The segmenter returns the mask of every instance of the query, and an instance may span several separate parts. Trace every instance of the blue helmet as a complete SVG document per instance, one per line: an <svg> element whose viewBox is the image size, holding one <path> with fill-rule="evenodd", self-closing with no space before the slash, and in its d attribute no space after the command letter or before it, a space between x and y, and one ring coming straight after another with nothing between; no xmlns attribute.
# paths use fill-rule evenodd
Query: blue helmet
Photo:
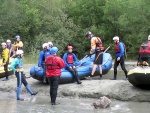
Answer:
<svg viewBox="0 0 150 113"><path fill-rule="evenodd" d="M17 35L16 34L15 39L20 38L20 37L21 36Z"/></svg>
<svg viewBox="0 0 150 113"><path fill-rule="evenodd" d="M51 51L51 54L57 53L58 49L57 47L52 47L50 53Z"/></svg>

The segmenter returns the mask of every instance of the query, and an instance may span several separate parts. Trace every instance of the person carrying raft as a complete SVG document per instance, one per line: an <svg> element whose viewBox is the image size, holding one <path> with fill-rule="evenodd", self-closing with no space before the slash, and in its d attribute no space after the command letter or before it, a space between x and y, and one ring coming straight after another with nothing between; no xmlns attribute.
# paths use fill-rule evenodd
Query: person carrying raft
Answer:
<svg viewBox="0 0 150 113"><path fill-rule="evenodd" d="M79 78L78 73L76 69L76 65L74 63L78 61L78 60L75 54L73 52L72 54L73 46L69 45L67 46L68 52L63 55L63 59L66 65L66 69L70 72L71 72L71 75L72 73L74 80L78 83L76 84L81 84L82 83Z"/></svg>
<svg viewBox="0 0 150 113"><path fill-rule="evenodd" d="M93 35L92 32L88 31L86 34L86 36L89 40L90 38L91 44L91 46L90 55L94 53L97 54L95 56L93 68L91 74L88 78L88 79L92 79L91 78L94 74L96 70L97 65L99 69L99 71L100 75L99 73L100 79L102 79L102 67L101 67L103 60L103 55L104 47L102 45L102 40L98 37Z"/></svg>
<svg viewBox="0 0 150 113"><path fill-rule="evenodd" d="M51 55L50 51L48 47L48 43L44 43L42 46L43 49L40 53L38 61L38 70L42 69L40 68L42 67L44 71L43 78L43 83L46 83L46 79L45 66L45 58Z"/></svg>
<svg viewBox="0 0 150 113"><path fill-rule="evenodd" d="M23 60L22 62L23 52L24 54L23 50L17 50L16 53L17 56L13 61L10 66L10 67L15 73L17 80L17 81L16 96L17 100L23 101L25 99L21 98L20 97L20 92L22 83L23 83L28 92L32 95L35 95L39 92L33 92L29 86L25 78L23 68Z"/></svg>
<svg viewBox="0 0 150 113"><path fill-rule="evenodd" d="M114 77L110 80L116 80L117 78L117 68L120 63L122 69L124 72L126 77L125 80L128 80L127 73L127 69L126 71L124 60L125 60L124 56L125 58L125 47L124 43L123 43L119 41L119 37L118 36L114 36L116 37L113 37L113 40L115 44L115 50L116 56L114 66Z"/></svg>

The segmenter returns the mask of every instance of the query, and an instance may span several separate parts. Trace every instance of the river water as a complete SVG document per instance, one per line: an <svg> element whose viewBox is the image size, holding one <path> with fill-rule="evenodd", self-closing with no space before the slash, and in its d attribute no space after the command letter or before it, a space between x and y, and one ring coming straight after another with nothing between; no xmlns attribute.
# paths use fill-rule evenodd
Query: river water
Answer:
<svg viewBox="0 0 150 113"><path fill-rule="evenodd" d="M125 102L114 100L113 99L109 107L105 109L95 109L91 104L96 100L94 99L79 99L61 98L57 98L57 102L58 101L61 103L58 105L54 106L50 105L50 100L48 96L27 96L25 101L17 101L13 98L10 96L2 96L4 97L0 97L0 113L149 113L150 111L150 103L146 102Z"/></svg>
<svg viewBox="0 0 150 113"><path fill-rule="evenodd" d="M1 90L0 95L1 93L0 100L0 113L150 113L150 103L148 102L132 102L126 101L110 100L112 101L109 107L105 109L95 109L92 105L93 102L97 100L96 99L92 99L86 98L87 99L79 98L73 98L69 97L65 98L58 97L57 100L61 104L54 106L53 107L50 103L50 99L49 96L29 96L29 94L21 94L21 96L25 98L25 101L16 101L15 92L10 93L8 92L2 92ZM109 79L113 77L113 71L111 70L108 74L103 76L103 79ZM118 79L122 79L125 78L125 77L123 72L119 70L118 75Z"/></svg>

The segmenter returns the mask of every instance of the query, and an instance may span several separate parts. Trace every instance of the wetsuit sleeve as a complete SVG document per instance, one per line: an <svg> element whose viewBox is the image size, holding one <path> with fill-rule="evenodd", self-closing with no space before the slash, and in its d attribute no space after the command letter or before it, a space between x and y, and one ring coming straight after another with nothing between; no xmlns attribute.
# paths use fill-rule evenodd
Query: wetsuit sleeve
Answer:
<svg viewBox="0 0 150 113"><path fill-rule="evenodd" d="M125 52L124 48L124 44L123 43L119 43L120 52L118 56L118 57L122 57L124 54L124 50Z"/></svg>
<svg viewBox="0 0 150 113"><path fill-rule="evenodd" d="M18 59L16 57L11 64L10 66L10 70L11 68L15 73L16 71L16 67L18 64Z"/></svg>
<svg viewBox="0 0 150 113"><path fill-rule="evenodd" d="M40 68L42 66L43 58L44 54L43 51L41 51L39 56L38 65Z"/></svg>
<svg viewBox="0 0 150 113"><path fill-rule="evenodd" d="M65 67L65 63L64 60L58 57L58 61L59 65L60 68L64 68Z"/></svg>
<svg viewBox="0 0 150 113"><path fill-rule="evenodd" d="M67 53L65 53L63 57L63 60L67 68L68 66L69 68L69 64L67 62Z"/></svg>
<svg viewBox="0 0 150 113"><path fill-rule="evenodd" d="M75 54L73 53L74 62L77 62L78 60Z"/></svg>

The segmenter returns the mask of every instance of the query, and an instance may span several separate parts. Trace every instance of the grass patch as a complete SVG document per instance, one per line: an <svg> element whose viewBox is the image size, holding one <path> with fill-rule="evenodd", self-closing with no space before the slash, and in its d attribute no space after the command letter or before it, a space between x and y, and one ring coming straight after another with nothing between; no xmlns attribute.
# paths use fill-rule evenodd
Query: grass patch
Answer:
<svg viewBox="0 0 150 113"><path fill-rule="evenodd" d="M31 55L24 55L23 60L24 64L38 64L38 59L39 55L29 54Z"/></svg>

